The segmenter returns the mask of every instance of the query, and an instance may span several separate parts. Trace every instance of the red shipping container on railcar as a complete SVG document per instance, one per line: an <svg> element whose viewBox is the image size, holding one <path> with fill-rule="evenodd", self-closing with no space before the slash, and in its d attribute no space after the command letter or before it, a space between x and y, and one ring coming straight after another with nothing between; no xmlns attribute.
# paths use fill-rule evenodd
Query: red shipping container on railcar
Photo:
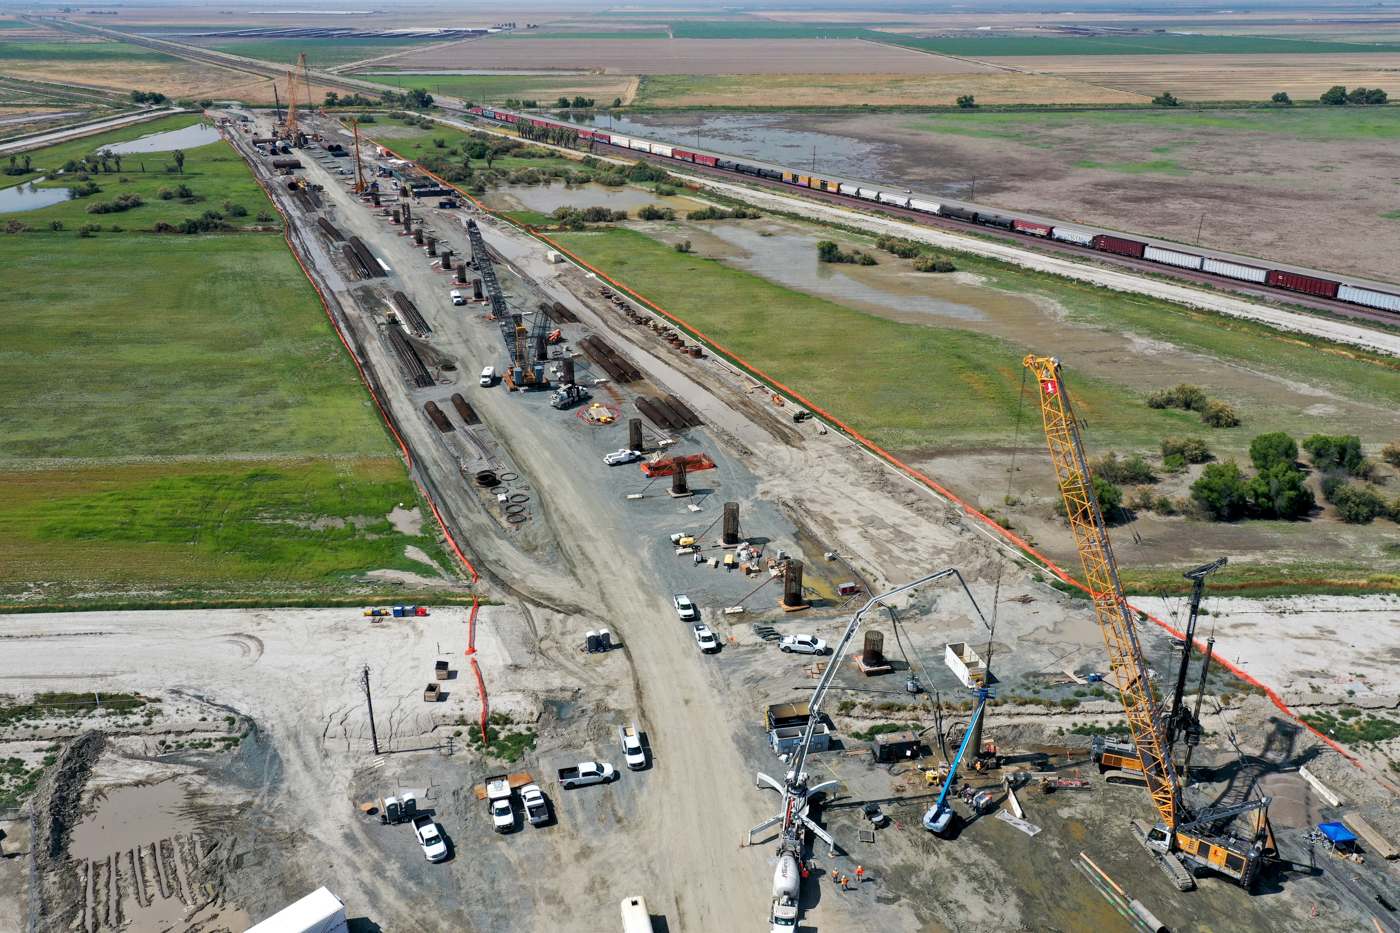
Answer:
<svg viewBox="0 0 1400 933"><path fill-rule="evenodd" d="M695 154L695 160L697 163L713 167L717 165L717 157L710 156L702 154Z"/></svg>
<svg viewBox="0 0 1400 933"><path fill-rule="evenodd" d="M1097 249L1142 259L1146 248L1145 243L1107 235L1095 235L1093 243L1093 247Z"/></svg>
<svg viewBox="0 0 1400 933"><path fill-rule="evenodd" d="M673 158L684 161L695 162L695 155L692 153L684 150L674 149L673 152Z"/></svg>
<svg viewBox="0 0 1400 933"><path fill-rule="evenodd" d="M595 135L593 130L585 129L580 129L577 131L579 137L585 139L591 138Z"/></svg>
<svg viewBox="0 0 1400 933"><path fill-rule="evenodd" d="M611 138L609 134L594 131L594 138L598 141L607 144L611 144Z"/></svg>
<svg viewBox="0 0 1400 933"><path fill-rule="evenodd" d="M1013 221L1013 227L1016 231L1033 235L1044 237L1049 237L1052 229L1049 225L1042 224L1020 220Z"/></svg>
<svg viewBox="0 0 1400 933"><path fill-rule="evenodd" d="M1267 275L1266 280L1267 284L1312 295L1333 298L1337 296L1340 283L1278 270L1270 270Z"/></svg>

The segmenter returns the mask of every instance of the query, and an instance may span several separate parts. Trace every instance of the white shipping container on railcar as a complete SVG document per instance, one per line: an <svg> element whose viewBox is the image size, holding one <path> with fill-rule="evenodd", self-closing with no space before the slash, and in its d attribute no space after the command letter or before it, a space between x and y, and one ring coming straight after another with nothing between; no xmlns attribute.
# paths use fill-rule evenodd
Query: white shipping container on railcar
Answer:
<svg viewBox="0 0 1400 933"><path fill-rule="evenodd" d="M940 205L936 202L931 202L910 198L907 205L912 209L937 214L940 209Z"/></svg>
<svg viewBox="0 0 1400 933"><path fill-rule="evenodd" d="M610 141L611 145L622 148L630 148L631 141L629 138L617 135L610 135Z"/></svg>
<svg viewBox="0 0 1400 933"><path fill-rule="evenodd" d="M1149 260L1180 267L1198 270L1202 267L1203 257L1197 255L1184 253L1155 247L1150 245L1145 248L1144 257Z"/></svg>
<svg viewBox="0 0 1400 933"><path fill-rule="evenodd" d="M881 203L902 207L906 207L908 203L908 199L882 191L876 191L876 199Z"/></svg>
<svg viewBox="0 0 1400 933"><path fill-rule="evenodd" d="M629 140L630 148L634 150L649 152L651 151L651 145L647 142L641 140L634 139Z"/></svg>
<svg viewBox="0 0 1400 933"><path fill-rule="evenodd" d="M1341 300L1379 309L1396 312L1400 312L1400 295L1392 294L1357 288L1343 283L1339 288L1337 297Z"/></svg>
<svg viewBox="0 0 1400 933"><path fill-rule="evenodd" d="M650 151L655 154L667 157L673 157L673 148L669 146L665 146L660 144L652 144Z"/></svg>
<svg viewBox="0 0 1400 933"><path fill-rule="evenodd" d="M1066 242L1087 246L1092 246L1094 237L1093 233L1057 226L1053 226L1052 231L1052 238Z"/></svg>
<svg viewBox="0 0 1400 933"><path fill-rule="evenodd" d="M1202 270L1207 272L1227 277L1264 284L1267 277L1267 270L1208 257L1203 260Z"/></svg>

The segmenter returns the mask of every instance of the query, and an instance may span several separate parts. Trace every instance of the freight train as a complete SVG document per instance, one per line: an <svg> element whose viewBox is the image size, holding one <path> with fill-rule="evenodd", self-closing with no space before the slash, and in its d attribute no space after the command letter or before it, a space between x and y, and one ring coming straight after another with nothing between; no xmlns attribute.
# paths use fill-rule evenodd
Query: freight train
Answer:
<svg viewBox="0 0 1400 933"><path fill-rule="evenodd" d="M1158 247L1147 243L1078 226L1053 225L1003 217L997 214L962 208L862 184L835 181L808 174L757 166L657 143L500 110L476 106L470 111L478 117L508 125L523 121L542 127L565 126L577 132L580 139L763 179L994 228L1031 237L1057 241L1218 276L1344 302L1400 314L1400 294L1376 291L1317 277L1224 260L1180 250Z"/></svg>

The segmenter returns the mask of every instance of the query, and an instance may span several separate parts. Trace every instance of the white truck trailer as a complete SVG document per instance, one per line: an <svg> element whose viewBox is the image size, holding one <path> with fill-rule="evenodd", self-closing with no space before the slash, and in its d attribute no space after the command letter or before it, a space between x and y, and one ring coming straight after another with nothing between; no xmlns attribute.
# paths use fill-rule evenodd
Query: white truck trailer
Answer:
<svg viewBox="0 0 1400 933"><path fill-rule="evenodd" d="M346 933L348 928L345 907L338 897L323 886L315 891L250 928L249 933Z"/></svg>

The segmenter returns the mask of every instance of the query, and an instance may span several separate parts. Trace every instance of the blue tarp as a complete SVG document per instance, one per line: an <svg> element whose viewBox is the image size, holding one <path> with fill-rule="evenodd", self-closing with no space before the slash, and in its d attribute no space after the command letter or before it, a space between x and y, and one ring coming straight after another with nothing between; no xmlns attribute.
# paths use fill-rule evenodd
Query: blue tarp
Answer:
<svg viewBox="0 0 1400 933"><path fill-rule="evenodd" d="M1331 822L1318 825L1318 830L1334 843L1355 842L1358 838L1340 822Z"/></svg>

